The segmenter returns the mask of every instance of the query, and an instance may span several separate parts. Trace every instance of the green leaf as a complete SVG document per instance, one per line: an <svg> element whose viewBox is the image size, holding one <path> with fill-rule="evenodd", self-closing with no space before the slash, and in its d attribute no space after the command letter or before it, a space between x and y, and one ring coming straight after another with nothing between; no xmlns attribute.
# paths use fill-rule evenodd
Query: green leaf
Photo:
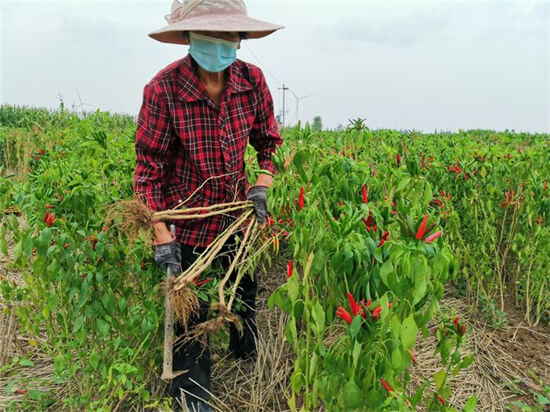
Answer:
<svg viewBox="0 0 550 412"><path fill-rule="evenodd" d="M293 165L298 168L301 168L304 164L306 162L307 158L306 152L302 150L299 150L294 156L292 160Z"/></svg>
<svg viewBox="0 0 550 412"><path fill-rule="evenodd" d="M82 327L84 322L84 317L82 316L80 316L76 318L73 325L73 333L75 333L79 331Z"/></svg>
<svg viewBox="0 0 550 412"><path fill-rule="evenodd" d="M19 362L20 365L23 366L30 367L34 366L34 363L30 360L26 358L22 358Z"/></svg>
<svg viewBox="0 0 550 412"><path fill-rule="evenodd" d="M300 291L299 289L298 276L294 275L287 280L287 285L288 289L289 297L292 303L294 303L298 298Z"/></svg>
<svg viewBox="0 0 550 412"><path fill-rule="evenodd" d="M315 302L312 308L312 316L315 323L314 333L315 332L317 336L317 337L321 337L323 333L325 325L325 314L324 310L322 306L319 302Z"/></svg>
<svg viewBox="0 0 550 412"><path fill-rule="evenodd" d="M396 188L396 192L402 191L404 188L408 186L410 182L410 178L403 178L399 183Z"/></svg>
<svg viewBox="0 0 550 412"><path fill-rule="evenodd" d="M44 397L44 393L38 390L29 390L27 394L30 400L39 401L43 399Z"/></svg>
<svg viewBox="0 0 550 412"><path fill-rule="evenodd" d="M411 313L402 323L401 328L401 341L405 350L413 347L415 342L418 329L413 316Z"/></svg>
<svg viewBox="0 0 550 412"><path fill-rule="evenodd" d="M50 312L55 312L57 311L58 303L58 298L56 294L53 293L48 296L48 301L47 299L48 305L48 309L49 307Z"/></svg>
<svg viewBox="0 0 550 412"><path fill-rule="evenodd" d="M4 238L0 238L0 252L5 256L7 256L8 252L8 249L7 242Z"/></svg>
<svg viewBox="0 0 550 412"><path fill-rule="evenodd" d="M296 368L290 379L291 387L293 392L298 393L300 392L304 384L304 375L300 369Z"/></svg>
<svg viewBox="0 0 550 412"><path fill-rule="evenodd" d="M109 332L109 325L103 320L99 318L97 319L96 320L96 332L97 330L99 336L104 338L108 336Z"/></svg>
<svg viewBox="0 0 550 412"><path fill-rule="evenodd" d="M434 376L434 380L437 390L440 391L444 384L447 376L446 371L443 369L441 369L441 370L435 373Z"/></svg>
<svg viewBox="0 0 550 412"><path fill-rule="evenodd" d="M399 320L398 316L394 314L392 317L390 324L391 326L391 331L394 342L397 344L400 337L401 331L401 323Z"/></svg>
<svg viewBox="0 0 550 412"><path fill-rule="evenodd" d="M352 356L354 370L357 366L362 347L362 344L357 341L355 341Z"/></svg>
<svg viewBox="0 0 550 412"><path fill-rule="evenodd" d="M402 362L402 356L401 351L400 349L396 347L392 352L391 358L392 360L392 367L394 370L398 370L401 368Z"/></svg>
<svg viewBox="0 0 550 412"><path fill-rule="evenodd" d="M550 404L550 400L544 396L540 394L537 394L537 399L540 405L546 405Z"/></svg>
<svg viewBox="0 0 550 412"><path fill-rule="evenodd" d="M304 302L301 300L297 300L294 304L292 314L296 320L298 320L302 319L304 308Z"/></svg>
<svg viewBox="0 0 550 412"><path fill-rule="evenodd" d="M393 271L393 265L391 261L387 259L387 261L383 263L380 269L380 276L382 280L382 281L388 288L392 289L392 288L389 283L388 277Z"/></svg>
<svg viewBox="0 0 550 412"><path fill-rule="evenodd" d="M463 410L463 412L473 412L476 410L477 406L477 394L476 396L475 394L471 396L465 404Z"/></svg>
<svg viewBox="0 0 550 412"><path fill-rule="evenodd" d="M97 369L97 368L99 364L99 356L95 350L90 354L89 359L90 364L94 370Z"/></svg>
<svg viewBox="0 0 550 412"><path fill-rule="evenodd" d="M461 369L464 369L471 365L474 360L474 356L473 354L469 354L461 361L460 366Z"/></svg>
<svg viewBox="0 0 550 412"><path fill-rule="evenodd" d="M20 261L22 257L22 250L23 246L22 241L21 241L17 243L14 248L14 259L16 263L21 263Z"/></svg>
<svg viewBox="0 0 550 412"><path fill-rule="evenodd" d="M361 329L362 321L362 317L360 316L355 316L352 321L351 325L350 326L350 334L353 339L355 339L358 335Z"/></svg>
<svg viewBox="0 0 550 412"><path fill-rule="evenodd" d="M427 278L425 273L418 271L414 275L414 290L413 305L415 305L423 299L426 293L427 285Z"/></svg>
<svg viewBox="0 0 550 412"><path fill-rule="evenodd" d="M361 390L354 380L350 379L343 387L343 395L344 403L346 407L346 410L351 410L359 408L361 405Z"/></svg>

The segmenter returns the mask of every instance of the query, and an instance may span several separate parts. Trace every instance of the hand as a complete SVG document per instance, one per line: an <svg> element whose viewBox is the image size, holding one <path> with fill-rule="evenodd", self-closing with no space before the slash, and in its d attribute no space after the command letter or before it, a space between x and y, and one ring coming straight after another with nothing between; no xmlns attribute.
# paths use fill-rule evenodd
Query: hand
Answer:
<svg viewBox="0 0 550 412"><path fill-rule="evenodd" d="M159 265L163 270L167 270L168 267L170 267L172 275L178 276L181 272L181 253L180 244L175 240L169 241L171 242L155 245L155 254L154 259L157 265Z"/></svg>
<svg viewBox="0 0 550 412"><path fill-rule="evenodd" d="M267 205L266 198L267 186L254 186L249 189L247 196L247 200L253 200L254 204L255 213L259 222L262 227L266 220L267 212Z"/></svg>

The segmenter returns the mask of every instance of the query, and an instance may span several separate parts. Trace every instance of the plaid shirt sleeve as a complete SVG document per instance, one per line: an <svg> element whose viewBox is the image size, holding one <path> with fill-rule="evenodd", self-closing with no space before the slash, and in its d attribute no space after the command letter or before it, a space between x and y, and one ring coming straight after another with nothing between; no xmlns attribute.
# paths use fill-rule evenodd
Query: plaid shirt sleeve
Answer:
<svg viewBox="0 0 550 412"><path fill-rule="evenodd" d="M158 90L158 86L153 83L149 83L144 87L143 102L138 116L135 140L136 160L136 169L134 177L134 192L155 211L166 210L164 191L167 174L167 167L170 157L168 150L176 138L171 126L169 111L166 99L161 96Z"/></svg>
<svg viewBox="0 0 550 412"><path fill-rule="evenodd" d="M273 103L272 97L262 72L259 72L258 93L258 104L256 117L251 130L249 138L250 144L254 147L257 152L257 158L260 169L264 169L276 175L277 171L271 159L271 155L276 152L276 146L282 145L282 140L279 134L278 127L275 119Z"/></svg>

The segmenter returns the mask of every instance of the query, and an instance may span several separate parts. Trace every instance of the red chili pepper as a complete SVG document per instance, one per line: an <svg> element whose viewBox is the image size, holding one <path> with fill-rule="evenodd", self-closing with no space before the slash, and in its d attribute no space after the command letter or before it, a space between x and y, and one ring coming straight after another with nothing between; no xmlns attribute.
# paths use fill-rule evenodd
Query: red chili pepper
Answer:
<svg viewBox="0 0 550 412"><path fill-rule="evenodd" d="M440 231L438 231L433 234L425 238L424 241L426 243L430 243L432 242L442 235L442 232Z"/></svg>
<svg viewBox="0 0 550 412"><path fill-rule="evenodd" d="M438 398L440 403L445 406L446 404L446 402L444 398L439 394L438 393Z"/></svg>
<svg viewBox="0 0 550 412"><path fill-rule="evenodd" d="M45 215L43 219L43 220L47 225L49 228L55 222L56 218L56 216L51 214L48 210Z"/></svg>
<svg viewBox="0 0 550 412"><path fill-rule="evenodd" d="M372 315L374 320L378 320L379 319L382 308L379 306L373 310Z"/></svg>
<svg viewBox="0 0 550 412"><path fill-rule="evenodd" d="M280 214L283 215L285 214L285 205L283 205L281 209L281 210Z"/></svg>
<svg viewBox="0 0 550 412"><path fill-rule="evenodd" d="M350 292L347 292L348 301L349 301L352 314L355 316L359 314L362 312L361 305L355 301L354 297L353 296Z"/></svg>
<svg viewBox="0 0 550 412"><path fill-rule="evenodd" d="M92 250L95 251L96 249L96 245L98 241L98 239L94 236L96 235L89 235L91 236L87 236L83 239L83 243L84 242L91 239L92 241Z"/></svg>
<svg viewBox="0 0 550 412"><path fill-rule="evenodd" d="M423 220L420 225L417 231L416 235L416 239L419 240L424 236L425 230L426 225L428 220L428 214L425 214Z"/></svg>
<svg viewBox="0 0 550 412"><path fill-rule="evenodd" d="M547 183L545 179L543 185L543 190L546 191L547 189Z"/></svg>
<svg viewBox="0 0 550 412"><path fill-rule="evenodd" d="M398 153L396 156L396 161L398 166L402 165L401 164L401 155Z"/></svg>
<svg viewBox="0 0 550 412"><path fill-rule="evenodd" d="M409 349L406 350L409 352L409 353L414 364L415 365L417 365L417 362L416 357L413 352Z"/></svg>
<svg viewBox="0 0 550 412"><path fill-rule="evenodd" d="M17 389L16 392L17 394L22 395L26 394L26 391L22 389Z"/></svg>
<svg viewBox="0 0 550 412"><path fill-rule="evenodd" d="M368 201L368 191L366 185L363 185L362 188L362 201L363 203L367 203Z"/></svg>
<svg viewBox="0 0 550 412"><path fill-rule="evenodd" d="M299 210L303 209L304 205L304 187L302 186L300 190L299 201Z"/></svg>
<svg viewBox="0 0 550 412"><path fill-rule="evenodd" d="M343 202L341 201L339 201L339 206L342 207L343 206Z"/></svg>
<svg viewBox="0 0 550 412"><path fill-rule="evenodd" d="M48 204L47 206L46 204L46 208L48 209L52 209L53 207L53 206Z"/></svg>
<svg viewBox="0 0 550 412"><path fill-rule="evenodd" d="M291 277L293 274L293 264L292 260L289 260L287 267L287 279Z"/></svg>
<svg viewBox="0 0 550 412"><path fill-rule="evenodd" d="M201 281L199 281L196 277L193 281L193 282L197 288L211 281L213 279L209 278L205 279Z"/></svg>
<svg viewBox="0 0 550 412"><path fill-rule="evenodd" d="M382 385L386 390L386 391L390 393L394 391L393 390L389 384L383 379L380 379Z"/></svg>
<svg viewBox="0 0 550 412"><path fill-rule="evenodd" d="M368 218L362 218L362 220L366 227L367 232L371 232L370 231L372 227L373 218L372 211L369 211L369 215Z"/></svg>
<svg viewBox="0 0 550 412"><path fill-rule="evenodd" d="M352 320L352 317L350 313L342 307L340 307L342 306L338 307L336 311L336 315L343 319L346 323L351 324Z"/></svg>
<svg viewBox="0 0 550 412"><path fill-rule="evenodd" d="M360 303L365 307L367 308L372 304L372 300L368 300L365 304L365 299L362 299Z"/></svg>
<svg viewBox="0 0 550 412"><path fill-rule="evenodd" d="M389 233L390 232L386 231L381 238L381 239L378 245L379 247L383 246L383 245L389 238Z"/></svg>
<svg viewBox="0 0 550 412"><path fill-rule="evenodd" d="M65 243L64 246L64 248L68 248L70 245L70 243Z"/></svg>
<svg viewBox="0 0 550 412"><path fill-rule="evenodd" d="M146 265L143 260L141 263L141 266L142 270L146 270Z"/></svg>
<svg viewBox="0 0 550 412"><path fill-rule="evenodd" d="M458 326L460 319L459 315L458 317L457 315L453 321L453 325L454 324L456 330L458 330Z"/></svg>
<svg viewBox="0 0 550 412"><path fill-rule="evenodd" d="M39 152L40 155L44 155L45 154L45 150L44 149L40 149Z"/></svg>

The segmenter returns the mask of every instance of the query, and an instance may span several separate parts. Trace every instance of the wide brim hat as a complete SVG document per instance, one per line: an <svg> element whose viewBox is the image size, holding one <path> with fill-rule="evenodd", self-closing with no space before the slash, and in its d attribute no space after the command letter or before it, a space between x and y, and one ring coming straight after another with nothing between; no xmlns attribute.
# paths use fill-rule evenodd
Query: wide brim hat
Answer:
<svg viewBox="0 0 550 412"><path fill-rule="evenodd" d="M164 43L189 44L188 36L183 36L181 32L196 31L245 32L247 33L247 38L255 39L264 37L285 27L249 17L243 0L185 0L183 4L177 0L173 0L171 14L165 16L168 25L148 34L152 38Z"/></svg>

